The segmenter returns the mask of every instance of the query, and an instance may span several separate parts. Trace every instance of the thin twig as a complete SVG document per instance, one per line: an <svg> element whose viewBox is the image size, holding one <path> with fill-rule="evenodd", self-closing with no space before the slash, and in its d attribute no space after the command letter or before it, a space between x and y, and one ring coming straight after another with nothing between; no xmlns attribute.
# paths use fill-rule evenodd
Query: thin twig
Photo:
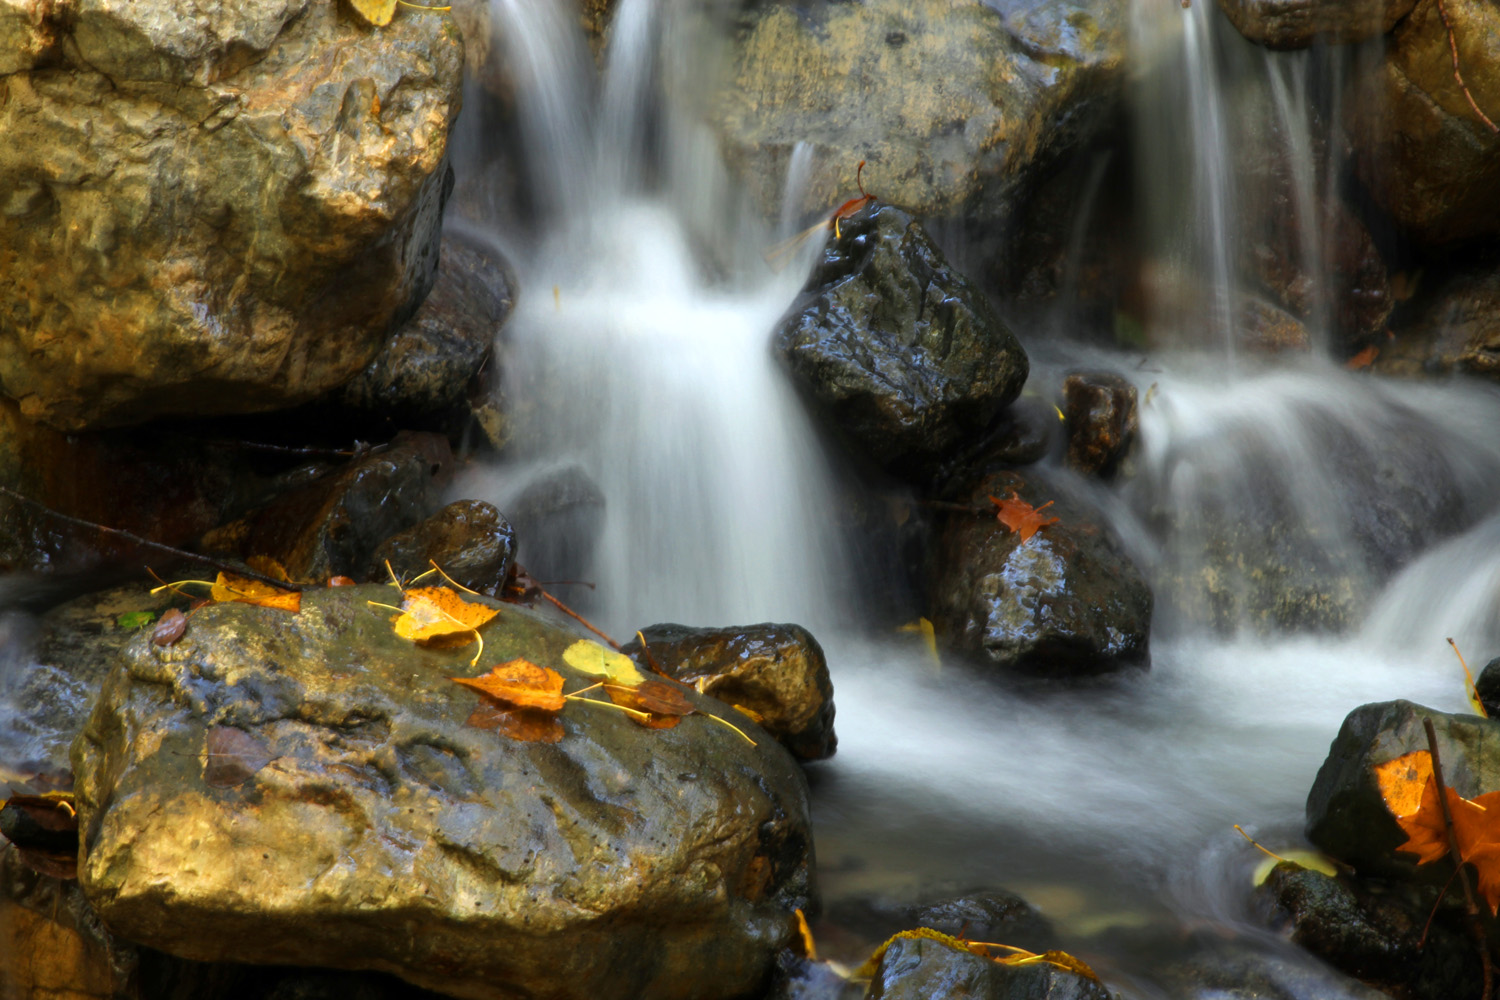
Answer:
<svg viewBox="0 0 1500 1000"><path fill-rule="evenodd" d="M1454 32L1442 0L1436 0L1436 5L1445 28L1450 46L1453 68L1453 74L1456 81L1472 110L1493 133L1500 134L1500 128L1480 108L1466 85L1461 73L1458 49Z"/></svg>
<svg viewBox="0 0 1500 1000"><path fill-rule="evenodd" d="M338 449L307 446L298 446L240 440L211 439L203 442L206 446L295 455L309 457L351 458L360 456L388 446L383 444L374 446L362 441L356 441L352 449Z"/></svg>
<svg viewBox="0 0 1500 1000"><path fill-rule="evenodd" d="M1458 878L1464 893L1466 915L1472 932L1479 946L1482 969L1483 986L1481 1000L1491 1000L1492 992L1493 971L1487 939L1467 873L1463 867L1465 863L1460 852L1451 813L1446 798L1446 786L1442 775L1441 764L1435 730L1430 717L1424 717L1424 727L1432 760L1433 771L1432 775L1447 835L1451 860L1458 872Z"/></svg>
<svg viewBox="0 0 1500 1000"><path fill-rule="evenodd" d="M615 651L619 652L621 648L617 642L580 615L544 590L538 589L538 593L556 607L579 622L592 632L605 640Z"/></svg>
<svg viewBox="0 0 1500 1000"><path fill-rule="evenodd" d="M934 500L916 500L918 505L944 511L948 511L978 515L993 515L993 509L964 504Z"/></svg>
<svg viewBox="0 0 1500 1000"><path fill-rule="evenodd" d="M64 514L1 484L0 495L4 495L35 509L46 516L65 523L114 536L134 544L168 554L178 558L212 566L224 572L271 585L283 590L302 591L304 586L258 573L246 567L147 539L126 530L114 528L92 521Z"/></svg>
<svg viewBox="0 0 1500 1000"><path fill-rule="evenodd" d="M635 634L640 644L649 666L654 672L663 676L670 676L662 668L652 653L641 630L637 630Z"/></svg>

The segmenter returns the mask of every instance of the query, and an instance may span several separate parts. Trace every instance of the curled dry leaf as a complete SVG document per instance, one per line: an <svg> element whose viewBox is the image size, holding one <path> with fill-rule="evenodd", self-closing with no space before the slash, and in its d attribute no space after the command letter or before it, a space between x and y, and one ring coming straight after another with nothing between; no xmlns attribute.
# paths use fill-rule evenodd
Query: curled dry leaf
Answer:
<svg viewBox="0 0 1500 1000"><path fill-rule="evenodd" d="M539 666L520 657L498 665L486 674L476 678L449 678L454 681L478 691L487 696L515 708L524 708L552 712L560 711L566 703L561 693L565 679L554 670Z"/></svg>
<svg viewBox="0 0 1500 1000"><path fill-rule="evenodd" d="M586 675L603 678L610 683L630 687L641 685L646 679L629 657L590 640L579 640L564 650L563 660L570 666Z"/></svg>
<svg viewBox="0 0 1500 1000"><path fill-rule="evenodd" d="M187 619L183 612L174 608L164 613L152 632L152 640L154 644L165 647L175 644L185 633Z"/></svg>
<svg viewBox="0 0 1500 1000"><path fill-rule="evenodd" d="M283 590L267 584L231 573L220 572L211 588L210 595L212 602L236 602L281 609L295 613L300 611L300 592Z"/></svg>
<svg viewBox="0 0 1500 1000"><path fill-rule="evenodd" d="M1046 517L1039 512L1052 505L1053 501L1049 501L1040 507L1035 507L1021 500L1016 492L1012 491L1010 498L1003 500L989 495L989 500L997 507L997 519L1012 531L1020 535L1023 544L1029 540L1036 532L1049 525L1061 521L1056 517Z"/></svg>
<svg viewBox="0 0 1500 1000"><path fill-rule="evenodd" d="M238 728L226 726L217 726L207 729L205 736L205 751L203 757L203 781L213 787L236 787L247 781L275 758L264 740Z"/></svg>
<svg viewBox="0 0 1500 1000"><path fill-rule="evenodd" d="M564 730L557 713L536 709L507 708L488 700L481 700L466 721L466 725L478 729L495 731L511 739L524 742L556 743L562 739Z"/></svg>

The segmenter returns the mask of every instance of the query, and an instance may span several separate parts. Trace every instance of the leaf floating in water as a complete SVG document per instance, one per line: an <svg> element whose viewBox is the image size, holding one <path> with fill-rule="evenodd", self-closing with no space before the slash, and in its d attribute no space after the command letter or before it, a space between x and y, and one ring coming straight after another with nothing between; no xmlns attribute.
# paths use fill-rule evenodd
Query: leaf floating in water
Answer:
<svg viewBox="0 0 1500 1000"><path fill-rule="evenodd" d="M642 684L646 679L629 657L590 640L579 640L564 650L563 660L570 666L586 675L603 678L613 684L632 687Z"/></svg>
<svg viewBox="0 0 1500 1000"><path fill-rule="evenodd" d="M174 608L164 613L152 633L152 640L155 645L163 647L173 645L182 637L185 632L187 620L183 612Z"/></svg>
<svg viewBox="0 0 1500 1000"><path fill-rule="evenodd" d="M203 757L203 781L210 786L224 788L241 786L275 758L265 741L236 727L216 726L208 729L205 735L205 751Z"/></svg>
<svg viewBox="0 0 1500 1000"><path fill-rule="evenodd" d="M1012 490L1010 499L1003 500L989 495L989 500L997 507L997 519L1008 528L1019 535L1023 544L1028 541L1039 530L1060 521L1058 517L1047 517L1039 513L1052 505L1053 501L1049 501L1040 507L1035 507L1021 500L1016 492Z"/></svg>
<svg viewBox="0 0 1500 1000"><path fill-rule="evenodd" d="M556 743L562 739L564 732L560 719L555 713L536 709L515 709L502 706L488 700L481 700L466 721L466 725L478 729L495 731L508 738L523 742Z"/></svg>
<svg viewBox="0 0 1500 1000"><path fill-rule="evenodd" d="M520 657L496 666L488 673L476 678L449 678L457 683L464 685L515 708L526 708L552 712L560 711L567 703L561 693L564 682L563 676L551 669L539 666Z"/></svg>

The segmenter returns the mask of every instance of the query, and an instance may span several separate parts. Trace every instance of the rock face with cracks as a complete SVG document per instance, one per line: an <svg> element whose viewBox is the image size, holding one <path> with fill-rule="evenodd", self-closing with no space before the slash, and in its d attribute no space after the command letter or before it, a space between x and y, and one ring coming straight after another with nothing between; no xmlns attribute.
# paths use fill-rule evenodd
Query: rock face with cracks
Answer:
<svg viewBox="0 0 1500 1000"><path fill-rule="evenodd" d="M520 655L563 672L570 692L587 684L561 657L578 636L534 612L506 604L485 628L484 665L471 669L472 649L422 649L394 636L389 611L366 604L393 598L389 586L308 590L298 614L240 604L214 604L195 612L181 641L162 648L143 635L126 646L73 753L82 838L80 884L103 921L127 939L190 959L384 970L454 996L495 1000L736 995L758 989L791 933L790 910L809 905L811 847L804 779L786 751L746 719L734 717L757 745L700 714L669 730L644 730L619 711L570 701L560 715L564 736L555 744L523 743L464 724L480 695L449 680ZM205 782L207 731L235 729L266 763L235 786ZM689 691L692 704L724 716L730 709Z"/></svg>
<svg viewBox="0 0 1500 1000"><path fill-rule="evenodd" d="M464 48L456 30L444 15L405 10L386 28L372 31L332 0L251 0L183 5L165 0L0 0L0 274L0 382L26 415L68 430L139 422L158 415L248 412L299 403L337 387L371 360L388 331L415 308L433 281L445 184L447 135L459 105Z"/></svg>

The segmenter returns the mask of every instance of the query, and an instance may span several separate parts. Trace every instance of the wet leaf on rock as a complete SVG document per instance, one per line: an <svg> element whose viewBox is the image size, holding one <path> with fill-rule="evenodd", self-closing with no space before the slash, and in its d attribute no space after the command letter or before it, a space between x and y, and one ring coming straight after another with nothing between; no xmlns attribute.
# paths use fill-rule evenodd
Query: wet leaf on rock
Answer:
<svg viewBox="0 0 1500 1000"><path fill-rule="evenodd" d="M579 640L564 650L563 659L568 665L581 672L590 676L602 678L613 684L632 687L642 684L646 679L629 657L590 640Z"/></svg>
<svg viewBox="0 0 1500 1000"><path fill-rule="evenodd" d="M685 697L683 690L667 682L656 680L645 680L638 686L626 686L606 683L604 687L611 700L622 706L659 715L682 716L693 714L696 709Z"/></svg>
<svg viewBox="0 0 1500 1000"><path fill-rule="evenodd" d="M151 611L136 611L123 613L117 617L115 623L116 627L125 630L138 630L150 625L156 620L156 613Z"/></svg>
<svg viewBox="0 0 1500 1000"><path fill-rule="evenodd" d="M399 636L425 646L436 648L453 648L465 646L479 639L478 629L498 614L496 609L480 603L466 601L455 591L447 587L436 586L403 590L402 614L394 623L395 632Z"/></svg>
<svg viewBox="0 0 1500 1000"><path fill-rule="evenodd" d="M262 739L235 727L216 726L208 729L205 735L205 751L203 759L203 779L209 786L224 788L241 786L276 757Z"/></svg>
<svg viewBox="0 0 1500 1000"><path fill-rule="evenodd" d="M561 693L564 683L562 675L551 669L534 664L521 657L496 666L486 674L475 678L449 678L457 683L467 686L491 698L516 708L536 709L548 712L560 711L566 703Z"/></svg>
<svg viewBox="0 0 1500 1000"><path fill-rule="evenodd" d="M1375 768L1377 782L1386 805L1408 837L1396 850L1417 855L1418 865L1451 857L1447 825L1438 795L1438 784L1434 777L1430 751L1419 749ZM1470 801L1445 785L1443 791L1460 859L1473 865L1477 875L1478 890L1494 914L1500 906L1500 790L1483 793Z"/></svg>
<svg viewBox="0 0 1500 1000"><path fill-rule="evenodd" d="M211 599L216 602L239 602L258 606L276 608L295 613L300 611L300 592L283 590L262 582L230 573L219 572L210 592Z"/></svg>
<svg viewBox="0 0 1500 1000"><path fill-rule="evenodd" d="M990 501L997 507L997 519L1008 528L1019 535L1023 544L1029 540L1036 532L1049 525L1061 521L1056 517L1046 517L1039 512L1052 505L1053 501L1049 501L1040 507L1035 507L1020 499L1016 492L1012 491L1010 498L1003 500L989 495Z"/></svg>
<svg viewBox="0 0 1500 1000"><path fill-rule="evenodd" d="M556 713L537 709L508 708L486 699L481 701L466 720L466 724L472 728L495 731L511 739L524 742L556 743L562 739L565 731Z"/></svg>
<svg viewBox="0 0 1500 1000"><path fill-rule="evenodd" d="M350 6L365 22L375 27L384 27L392 22L397 4L395 0L348 0Z"/></svg>
<svg viewBox="0 0 1500 1000"><path fill-rule="evenodd" d="M174 608L164 613L152 633L152 641L155 645L164 647L175 644L185 633L187 619L183 612Z"/></svg>

